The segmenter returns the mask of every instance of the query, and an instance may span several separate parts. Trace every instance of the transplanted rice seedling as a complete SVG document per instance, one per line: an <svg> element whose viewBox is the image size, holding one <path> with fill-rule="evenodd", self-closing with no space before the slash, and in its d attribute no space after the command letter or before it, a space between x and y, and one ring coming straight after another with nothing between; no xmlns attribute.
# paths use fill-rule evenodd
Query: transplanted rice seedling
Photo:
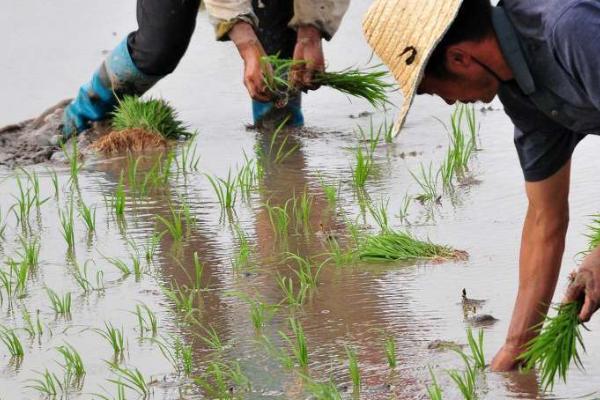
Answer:
<svg viewBox="0 0 600 400"><path fill-rule="evenodd" d="M181 149L180 156L174 159L176 163L179 171L185 174L191 172L198 171L198 165L200 160L200 156L197 152L197 140L196 142L197 135L193 134L191 138Z"/></svg>
<svg viewBox="0 0 600 400"><path fill-rule="evenodd" d="M471 327L467 331L467 338L468 342L471 352L471 358L473 359L475 368L483 371L486 367L485 359L484 355L483 346L483 339L484 333L482 329L479 330L477 338L474 337Z"/></svg>
<svg viewBox="0 0 600 400"><path fill-rule="evenodd" d="M324 400L341 400L343 399L342 395L335 384L332 380L325 382L316 382L311 378L307 376L302 376L306 384L306 388L307 392L311 394L315 399Z"/></svg>
<svg viewBox="0 0 600 400"><path fill-rule="evenodd" d="M269 153L274 163L278 164L282 163L290 156L296 152L299 148L299 144L295 144L288 148L287 144L288 136L286 135L276 148L277 139L288 121L290 117L288 116L279 124L273 133L272 137L270 142Z"/></svg>
<svg viewBox="0 0 600 400"><path fill-rule="evenodd" d="M186 376L190 376L193 370L193 351L191 346L183 342L180 337L173 337L175 338L159 340L153 340L159 347L165 358L170 362L173 367L179 374L183 374Z"/></svg>
<svg viewBox="0 0 600 400"><path fill-rule="evenodd" d="M472 105L458 104L457 105L451 117L451 129L450 157L454 159L454 164L457 174L461 175L468 171L468 164L471 157L476 148L476 138L477 130L474 107ZM469 131L468 137L464 131L463 118L466 118Z"/></svg>
<svg viewBox="0 0 600 400"><path fill-rule="evenodd" d="M436 378L431 368L429 368L429 372L432 380L431 384L427 386L427 390L428 394L430 400L443 400L443 393L441 388L438 383Z"/></svg>
<svg viewBox="0 0 600 400"><path fill-rule="evenodd" d="M24 230L29 227L29 220L31 212L36 202L36 198L28 188L24 188L19 175L16 175L15 179L19 190L19 197L13 196L17 201L17 204L12 207L12 209L16 217L17 221L21 226Z"/></svg>
<svg viewBox="0 0 600 400"><path fill-rule="evenodd" d="M257 186L259 181L257 169L258 164L253 159L249 159L244 152L245 163L239 170L236 178L237 184L239 188L242 195L243 200L248 201L250 197L252 190Z"/></svg>
<svg viewBox="0 0 600 400"><path fill-rule="evenodd" d="M86 371L82 358L75 348L69 344L65 344L65 345L58 347L57 350L63 357L64 364L60 364L65 373L64 381L67 386L71 386L77 388L81 388L83 385L83 381Z"/></svg>
<svg viewBox="0 0 600 400"><path fill-rule="evenodd" d="M333 237L328 237L326 241L328 248L329 252L327 254L329 260L333 260L336 266L341 266L353 264L357 258L357 252L353 249L343 249L340 245L337 239Z"/></svg>
<svg viewBox="0 0 600 400"><path fill-rule="evenodd" d="M63 385L62 380L58 378L57 374L49 372L46 368L45 373L38 372L39 378L37 379L30 379L31 384L26 387L33 389L37 391L46 398L54 398L58 395L65 393L66 388Z"/></svg>
<svg viewBox="0 0 600 400"><path fill-rule="evenodd" d="M57 171L48 169L48 174L50 175L52 184L54 191L54 197L57 202L59 200L60 192L60 187L58 177L56 172Z"/></svg>
<svg viewBox="0 0 600 400"><path fill-rule="evenodd" d="M292 278L279 275L276 277L277 283L281 290L284 296L283 302L284 300L291 306L301 306L304 302L306 298L308 291L309 287L305 285L300 284L297 293L294 289L294 282Z"/></svg>
<svg viewBox="0 0 600 400"><path fill-rule="evenodd" d="M289 201L282 207L275 206L271 206L268 201L263 205L267 211L273 230L277 239L285 241L288 235L288 230L290 219L288 212Z"/></svg>
<svg viewBox="0 0 600 400"><path fill-rule="evenodd" d="M24 350L21 342L19 338L16 334L14 330L9 329L3 326L0 326L0 340L4 345L10 355L12 359L22 359L24 356Z"/></svg>
<svg viewBox="0 0 600 400"><path fill-rule="evenodd" d="M309 358L307 342L302 326L297 319L291 317L288 319L291 330L293 334L293 340L283 332L280 331L279 334L284 341L289 345L292 355L297 365L302 369L308 369Z"/></svg>
<svg viewBox="0 0 600 400"><path fill-rule="evenodd" d="M306 231L308 231L310 227L310 217L312 208L313 200L314 200L313 196L308 194L306 188L298 198L294 193L292 200L292 213L294 216L297 230L301 227Z"/></svg>
<svg viewBox="0 0 600 400"><path fill-rule="evenodd" d="M367 101L376 108L383 107L388 103L386 92L394 86L384 80L387 74L385 71L376 70L376 66L362 71L354 68L348 68L340 71L332 72L317 72L313 79L314 83L320 85L330 87L347 95L361 98ZM265 74L265 84L271 91L282 96L282 95L295 90L291 85L287 78L287 74L289 70L301 62L293 60L279 58L276 54L269 56L264 56L261 60L263 64L270 64L273 71L273 75Z"/></svg>
<svg viewBox="0 0 600 400"><path fill-rule="evenodd" d="M327 201L328 207L333 210L336 208L338 196L339 186L336 188L335 186L324 183L326 182L321 178L319 178L323 192Z"/></svg>
<svg viewBox="0 0 600 400"><path fill-rule="evenodd" d="M150 393L150 389L146 380L142 373L136 368L130 368L121 366L116 363L109 362L110 367L117 378L115 379L109 379L108 381L118 385L122 385L138 393L142 398L146 399Z"/></svg>
<svg viewBox="0 0 600 400"><path fill-rule="evenodd" d="M14 282L14 287L9 290L14 291L14 295L18 298L23 298L26 294L27 285L27 281L30 275L30 268L29 264L25 261L17 262L11 259L8 259L7 263L10 269L9 277L7 278L10 280L9 287ZM14 281L12 280L13 275L15 277Z"/></svg>
<svg viewBox="0 0 600 400"><path fill-rule="evenodd" d="M361 375L358 363L358 358L355 349L349 346L345 346L345 350L348 358L348 368L350 376L352 380L353 386L355 392L359 392L361 387Z"/></svg>
<svg viewBox="0 0 600 400"><path fill-rule="evenodd" d="M124 185L124 171L121 171L120 178L118 184L111 200L111 205L115 214L118 218L123 218L125 211L126 199Z"/></svg>
<svg viewBox="0 0 600 400"><path fill-rule="evenodd" d="M367 150L363 150L363 146L359 145L356 149L355 154L355 165L352 169L353 184L356 188L360 189L364 188L366 182L368 177L372 170L373 164L373 154Z"/></svg>
<svg viewBox="0 0 600 400"><path fill-rule="evenodd" d="M378 204L368 203L367 204L368 209L371 215L379 227L381 232L389 231L389 221L388 212L389 198L384 200L383 196Z"/></svg>
<svg viewBox="0 0 600 400"><path fill-rule="evenodd" d="M67 243L68 251L71 252L74 248L75 243L74 226L74 213L73 198L71 197L69 202L65 206L65 210L59 209L59 218L61 226L61 232L66 243Z"/></svg>
<svg viewBox="0 0 600 400"><path fill-rule="evenodd" d="M297 264L297 268L293 269L300 283L301 287L313 288L317 287L319 275L324 263L314 267L310 260L299 255L291 253L286 253L287 255L286 261L292 260Z"/></svg>
<svg viewBox="0 0 600 400"><path fill-rule="evenodd" d="M237 198L237 191L236 178L231 176L231 171L229 171L226 180L215 176L214 178L207 174L205 174L214 190L217 196L220 205L222 209L230 209L234 208Z"/></svg>
<svg viewBox="0 0 600 400"><path fill-rule="evenodd" d="M243 372L240 365L237 361L225 363L218 361L209 361L207 367L202 375L194 378L194 383L204 390L206 395L209 398L226 400L233 399L241 399L245 397L239 392L244 391L249 391L251 387L250 381Z"/></svg>
<svg viewBox="0 0 600 400"><path fill-rule="evenodd" d="M71 312L71 292L66 292L61 298L56 292L49 288L46 288L51 307L56 314L61 315L70 316Z"/></svg>
<svg viewBox="0 0 600 400"><path fill-rule="evenodd" d="M37 267L39 263L40 243L39 239L36 237L30 237L28 238L20 237L21 249L19 255L22 259L24 263L28 265L31 270Z"/></svg>
<svg viewBox="0 0 600 400"><path fill-rule="evenodd" d="M162 291L167 298L172 301L177 310L184 313L184 319L188 319L197 310L194 306L194 303L198 294L198 289L189 288L185 285L179 286L176 282L172 282L170 289L162 285Z"/></svg>
<svg viewBox="0 0 600 400"><path fill-rule="evenodd" d="M386 336L384 343L384 350L387 362L388 362L388 366L392 369L396 368L397 364L396 351L396 344L394 336Z"/></svg>
<svg viewBox="0 0 600 400"><path fill-rule="evenodd" d="M140 337L144 337L146 332L150 332L152 337L156 336L158 332L158 321L156 316L154 312L145 304L137 304L134 314L137 318Z"/></svg>
<svg viewBox="0 0 600 400"><path fill-rule="evenodd" d="M249 260L251 253L251 247L247 238L244 232L240 226L236 224L234 227L235 235L236 240L238 248L236 255L233 262L235 268L241 268L245 267L249 264Z"/></svg>
<svg viewBox="0 0 600 400"><path fill-rule="evenodd" d="M359 256L362 260L375 262L380 261L391 261L398 260L407 261L421 259L434 259L443 258L450 259L458 257L458 253L449 247L434 244L429 241L424 241L414 238L411 234L403 232L391 231L382 232L377 235L366 237L359 246Z"/></svg>
<svg viewBox="0 0 600 400"><path fill-rule="evenodd" d="M43 328L40 319L40 312L38 309L35 324L30 313L26 306L22 306L22 317L24 326L23 329L27 332L31 339L33 339L36 337L41 338L43 332Z"/></svg>
<svg viewBox="0 0 600 400"><path fill-rule="evenodd" d="M119 329L114 327L111 322L104 322L105 329L95 329L96 332L105 339L110 345L115 355L120 355L124 352L125 348L125 341L123 332L123 328Z"/></svg>
<svg viewBox="0 0 600 400"><path fill-rule="evenodd" d="M78 175L81 169L80 154L78 148L78 142L76 137L70 140L71 146L70 153L67 148L67 144L62 144L62 151L69 163L70 171L70 184L77 186L78 184Z"/></svg>
<svg viewBox="0 0 600 400"><path fill-rule="evenodd" d="M171 205L171 218L172 219L168 220L164 217L160 215L156 215L156 219L166 227L167 231L163 232L163 234L167 232L171 235L172 239L176 242L180 242L183 238L184 234L183 221L183 210L175 210Z"/></svg>
<svg viewBox="0 0 600 400"><path fill-rule="evenodd" d="M398 214L396 215L400 220L402 222L407 222L407 219L412 198L408 193L405 193Z"/></svg>
<svg viewBox="0 0 600 400"><path fill-rule="evenodd" d="M409 171L411 175L415 180L423 192L414 198L424 203L429 203L438 202L441 196L439 195L438 188L438 180L439 174L434 174L431 162L428 169L425 169L424 165L420 162L418 172L416 173Z"/></svg>
<svg viewBox="0 0 600 400"><path fill-rule="evenodd" d="M215 329L211 325L207 328L201 325L198 326L204 331L205 335L199 335L200 340L206 344L211 350L218 352L222 352L226 348L226 344L222 340Z"/></svg>
<svg viewBox="0 0 600 400"><path fill-rule="evenodd" d="M552 389L556 380L556 375L565 382L569 366L573 362L578 368L583 369L580 354L581 350L585 351L581 333L581 325L578 317L582 304L578 302L571 302L554 307L557 313L554 317L546 316L544 321L534 328L540 330L540 334L527 344L527 350L520 357L527 371L537 366L540 372L544 390Z"/></svg>
<svg viewBox="0 0 600 400"><path fill-rule="evenodd" d="M26 175L28 179L30 190L33 191L33 196L35 200L35 204L38 209L47 201L51 198L48 198L42 199L41 195L39 179L38 175L35 171L31 172L31 173L24 169L22 170Z"/></svg>
<svg viewBox="0 0 600 400"><path fill-rule="evenodd" d="M81 199L79 205L79 214L86 226L89 233L95 232L96 218L96 207L88 207Z"/></svg>
<svg viewBox="0 0 600 400"><path fill-rule="evenodd" d="M268 304L258 300L251 300L250 303L250 318L254 327L259 332L273 316L277 310L277 306Z"/></svg>
<svg viewBox="0 0 600 400"><path fill-rule="evenodd" d="M447 372L450 377L456 384L461 394L465 400L474 400L477 398L476 389L476 379L477 375L475 370L466 357L465 360L465 371L451 370Z"/></svg>

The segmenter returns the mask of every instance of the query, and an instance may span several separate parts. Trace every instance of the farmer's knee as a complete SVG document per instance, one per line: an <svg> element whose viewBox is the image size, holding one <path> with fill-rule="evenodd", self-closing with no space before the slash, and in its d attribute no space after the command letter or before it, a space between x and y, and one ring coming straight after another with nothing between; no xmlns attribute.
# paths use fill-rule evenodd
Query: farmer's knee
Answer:
<svg viewBox="0 0 600 400"><path fill-rule="evenodd" d="M141 71L149 75L165 75L173 72L186 51L195 27L199 4L199 0L138 0L137 17L139 27L137 31L131 33L128 40L129 49L134 62Z"/></svg>

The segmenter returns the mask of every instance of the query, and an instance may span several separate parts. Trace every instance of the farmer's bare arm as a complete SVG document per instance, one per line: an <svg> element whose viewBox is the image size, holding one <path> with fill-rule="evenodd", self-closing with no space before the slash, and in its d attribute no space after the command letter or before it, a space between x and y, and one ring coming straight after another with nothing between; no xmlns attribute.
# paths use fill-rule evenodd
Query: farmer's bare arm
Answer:
<svg viewBox="0 0 600 400"><path fill-rule="evenodd" d="M521 242L518 292L506 341L492 362L491 368L495 371L507 371L515 368L517 364L515 359L524 349L524 345L536 335L532 328L542 320L547 311L555 289L560 269L569 217L568 199L570 179L570 161L551 177L542 181L525 183L529 204L524 224Z"/></svg>
<svg viewBox="0 0 600 400"><path fill-rule="evenodd" d="M562 302L570 302L583 300L583 305L579 317L582 322L587 322L595 311L599 308L600 304L600 247L596 247L591 253L586 256L568 288L565 298Z"/></svg>

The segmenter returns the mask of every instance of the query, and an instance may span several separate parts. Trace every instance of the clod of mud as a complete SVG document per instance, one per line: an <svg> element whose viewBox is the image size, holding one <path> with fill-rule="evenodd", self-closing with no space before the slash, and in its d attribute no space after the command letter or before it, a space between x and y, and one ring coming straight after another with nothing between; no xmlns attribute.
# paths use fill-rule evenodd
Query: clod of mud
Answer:
<svg viewBox="0 0 600 400"><path fill-rule="evenodd" d="M489 314L479 314L472 317L467 318L465 321L469 324L475 327L481 327L490 326L494 324L499 320Z"/></svg>
<svg viewBox="0 0 600 400"><path fill-rule="evenodd" d="M91 144L91 149L95 150L105 155L109 155L128 152L140 152L148 150L154 150L168 148L168 142L159 134L142 129L129 129L121 131L113 131L108 134L103 136Z"/></svg>
<svg viewBox="0 0 600 400"><path fill-rule="evenodd" d="M433 340L428 344L427 348L430 350L444 351L449 350L460 350L465 347L464 346L464 345L453 341L439 340Z"/></svg>

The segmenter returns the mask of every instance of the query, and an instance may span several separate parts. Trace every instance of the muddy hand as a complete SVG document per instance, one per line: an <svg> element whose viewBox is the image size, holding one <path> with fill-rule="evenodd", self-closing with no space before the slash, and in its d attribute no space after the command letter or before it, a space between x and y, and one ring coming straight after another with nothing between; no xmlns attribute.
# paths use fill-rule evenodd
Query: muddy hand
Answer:
<svg viewBox="0 0 600 400"><path fill-rule="evenodd" d="M293 86L300 90L316 90L321 86L314 82L314 76L315 72L322 72L325 68L324 56L322 46L321 34L319 30L312 26L302 26L298 28L297 41L294 51L294 60L299 62L292 67L290 79Z"/></svg>
<svg viewBox="0 0 600 400"><path fill-rule="evenodd" d="M265 56L265 52L251 25L240 20L230 31L229 36L235 44L241 57L244 62L244 84L249 94L252 99L261 102L267 102L271 100L271 94L265 83L265 74L268 78L273 73L271 67L268 63L262 63L261 58Z"/></svg>
<svg viewBox="0 0 600 400"><path fill-rule="evenodd" d="M504 344L498 352L494 357L491 363L490 368L493 372L504 372L511 371L515 369L519 366L518 358L521 353L521 349L517 346L515 346L508 344Z"/></svg>
<svg viewBox="0 0 600 400"><path fill-rule="evenodd" d="M583 300L583 305L579 315L580 322L585 322L589 321L592 315L600 306L600 250L596 249L586 257L578 271L572 276L572 280L568 288L563 302L571 302Z"/></svg>

